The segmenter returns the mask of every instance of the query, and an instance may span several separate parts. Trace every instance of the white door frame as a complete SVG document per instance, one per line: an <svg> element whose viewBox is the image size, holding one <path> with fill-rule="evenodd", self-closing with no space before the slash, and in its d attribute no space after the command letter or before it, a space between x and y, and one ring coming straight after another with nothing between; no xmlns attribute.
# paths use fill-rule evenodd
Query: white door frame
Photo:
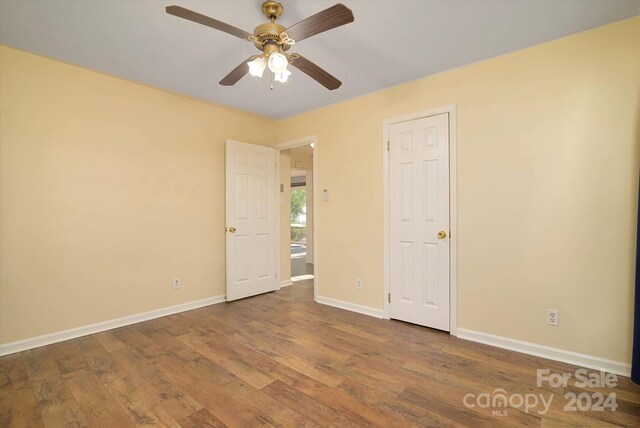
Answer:
<svg viewBox="0 0 640 428"><path fill-rule="evenodd" d="M388 119L383 121L383 193L384 215L384 319L390 319L390 310L387 297L390 292L390 213L389 205L390 201L389 194L389 152L387 147L389 139L389 127L393 124L414 120L445 113L449 114L449 144L450 204L450 309L450 335L457 336L457 281L458 277L457 264L458 235L457 228L457 146L456 123L456 105L455 104Z"/></svg>
<svg viewBox="0 0 640 428"><path fill-rule="evenodd" d="M318 197L318 188L317 181L318 177L317 166L317 136L313 135L276 144L274 148L280 152L280 151L313 144L314 146L312 161L312 169L311 173L313 182L312 194L313 202L313 250L314 272L314 301L317 301L319 283L317 271L316 267L319 259L318 252L317 237L318 235L317 208L319 202ZM281 235L280 221L278 221L277 232L278 252L277 259L278 269L280 269ZM281 214L280 193L278 185L278 191L277 195L278 199L276 211L279 219ZM277 176L280 177L280 164L278 155Z"/></svg>

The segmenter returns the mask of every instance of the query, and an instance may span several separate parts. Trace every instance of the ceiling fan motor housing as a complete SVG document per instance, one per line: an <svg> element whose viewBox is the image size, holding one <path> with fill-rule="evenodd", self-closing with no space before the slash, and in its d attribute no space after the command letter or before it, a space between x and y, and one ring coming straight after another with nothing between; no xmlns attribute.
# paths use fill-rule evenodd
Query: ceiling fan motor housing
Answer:
<svg viewBox="0 0 640 428"><path fill-rule="evenodd" d="M286 51L290 48L290 44L283 43L280 34L284 32L287 29L283 26L274 22L270 22L257 26L254 30L255 39L254 44L257 48L264 51L264 46L272 44L276 44Z"/></svg>

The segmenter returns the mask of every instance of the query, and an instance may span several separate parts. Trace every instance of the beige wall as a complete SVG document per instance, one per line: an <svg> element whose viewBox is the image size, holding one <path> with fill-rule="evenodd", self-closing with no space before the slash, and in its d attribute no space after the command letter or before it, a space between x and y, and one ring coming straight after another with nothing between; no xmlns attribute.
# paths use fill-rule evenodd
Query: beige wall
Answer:
<svg viewBox="0 0 640 428"><path fill-rule="evenodd" d="M320 231L316 263L320 295L375 308L383 309L383 221L382 120L456 103L458 124L459 327L494 334L626 362L630 361L636 213L638 191L640 60L640 18L635 18L429 77L273 123L274 141L280 142L316 134L317 188L330 190L330 201L316 207L316 224ZM560 310L560 327L544 324L547 307ZM364 289L357 290L354 280L364 278Z"/></svg>
<svg viewBox="0 0 640 428"><path fill-rule="evenodd" d="M291 152L291 167L296 169L311 170L313 169L313 161L311 155L298 150L293 149Z"/></svg>
<svg viewBox="0 0 640 428"><path fill-rule="evenodd" d="M280 209L280 267L279 278L281 282L288 282L291 278L290 238L291 234L291 150L282 150L280 153L280 161L279 165L280 171L280 183L283 187L284 191L280 193L280 199L279 203Z"/></svg>
<svg viewBox="0 0 640 428"><path fill-rule="evenodd" d="M1 46L0 55L0 234L0 341L4 343L218 295L225 293L224 216L224 142L226 138L266 144L267 119L215 106ZM171 284L174 277L182 279L182 289L174 290Z"/></svg>
<svg viewBox="0 0 640 428"><path fill-rule="evenodd" d="M321 295L375 308L383 308L383 269L382 120L450 104L458 105L459 327L623 361L630 361L640 122L640 18L635 18L440 74L273 123L261 118L214 106L6 48L0 50L0 234L0 339L3 343L224 293L224 157L223 140L229 138L263 144L316 135L317 188L330 190L330 202L319 201L315 222L320 231L316 260ZM547 307L560 310L560 327L548 327L544 321ZM173 291L170 279L180 276L184 288ZM354 288L357 277L364 279L364 289Z"/></svg>

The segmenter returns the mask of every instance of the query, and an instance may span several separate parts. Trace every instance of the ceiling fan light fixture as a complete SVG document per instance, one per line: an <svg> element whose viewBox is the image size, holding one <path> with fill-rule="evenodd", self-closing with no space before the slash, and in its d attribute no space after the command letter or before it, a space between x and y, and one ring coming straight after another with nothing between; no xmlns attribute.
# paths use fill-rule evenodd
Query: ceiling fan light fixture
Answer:
<svg viewBox="0 0 640 428"><path fill-rule="evenodd" d="M285 55L279 52L275 52L269 55L268 66L271 71L276 74L280 73L286 70L288 63L288 61Z"/></svg>
<svg viewBox="0 0 640 428"><path fill-rule="evenodd" d="M218 83L224 86L234 86L246 73L256 77L262 77L267 65L274 74L274 80L285 83L291 73L286 70L289 63L328 89L334 90L340 87L342 82L312 62L298 54L291 54L287 53L291 46L307 38L350 23L354 21L353 13L348 7L339 3L313 15L289 27L285 27L276 22L283 11L283 6L276 0L265 0L262 6L262 10L269 22L256 26L252 34L234 26L194 11L175 5L166 6L165 10L168 14L206 26L229 34L251 43L263 53L257 55L253 55L239 64Z"/></svg>
<svg viewBox="0 0 640 428"><path fill-rule="evenodd" d="M288 77L292 74L289 70L285 69L281 72L277 73L275 73L275 80L282 83L286 83L288 79Z"/></svg>
<svg viewBox="0 0 640 428"><path fill-rule="evenodd" d="M267 65L265 61L262 57L258 57L248 62L249 68L249 73L253 76L261 78L265 69Z"/></svg>

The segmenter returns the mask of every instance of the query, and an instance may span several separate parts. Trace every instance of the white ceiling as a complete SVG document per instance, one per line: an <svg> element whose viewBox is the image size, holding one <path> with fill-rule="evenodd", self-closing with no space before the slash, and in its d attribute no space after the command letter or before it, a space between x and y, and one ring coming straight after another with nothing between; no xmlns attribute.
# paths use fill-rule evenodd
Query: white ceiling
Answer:
<svg viewBox="0 0 640 428"><path fill-rule="evenodd" d="M252 44L218 31L165 13L165 5L177 4L231 24L250 32L266 18L260 13L260 0L178 1L134 0L58 0L54 1L0 0L0 43L13 47L168 90L276 118L282 118L421 77L636 15L640 13L640 0L459 0L455 1L381 0L342 0L354 12L355 22L300 42L290 51L300 53L343 81L342 87L330 92L296 69L287 84L276 84L274 92L268 91L270 72L261 80L247 75L232 87L221 87L217 82L246 58L257 52ZM283 1L285 11L279 22L287 27L338 2L318 0Z"/></svg>

